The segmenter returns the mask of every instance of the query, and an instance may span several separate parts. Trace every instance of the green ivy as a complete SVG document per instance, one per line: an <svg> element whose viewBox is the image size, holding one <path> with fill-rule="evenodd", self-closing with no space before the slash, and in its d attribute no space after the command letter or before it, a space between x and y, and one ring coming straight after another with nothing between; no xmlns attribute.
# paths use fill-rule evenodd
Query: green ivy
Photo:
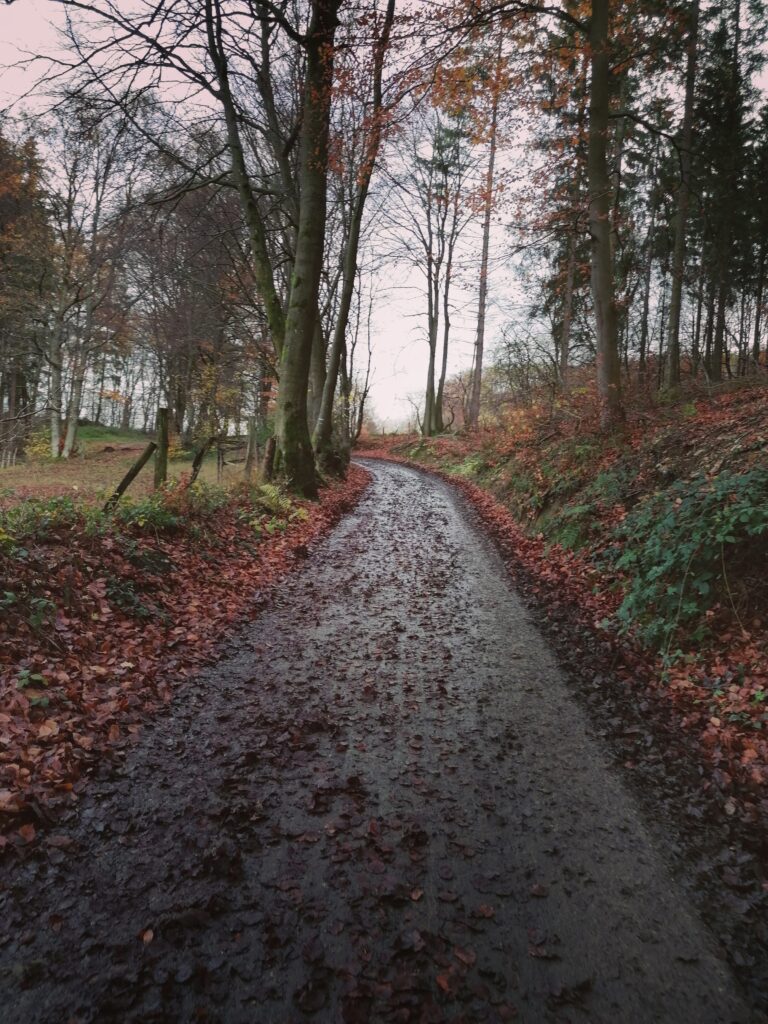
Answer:
<svg viewBox="0 0 768 1024"><path fill-rule="evenodd" d="M725 470L712 480L701 475L677 482L664 491L650 497L628 515L616 533L617 545L609 550L609 558L629 579L625 596L616 616L623 631L635 627L643 639L667 651L678 629L685 626L693 640L700 640L706 631L705 612L719 601L729 601L728 565L738 553L743 555L750 544L764 544L755 540L768 532L768 468L758 468L737 475Z"/></svg>

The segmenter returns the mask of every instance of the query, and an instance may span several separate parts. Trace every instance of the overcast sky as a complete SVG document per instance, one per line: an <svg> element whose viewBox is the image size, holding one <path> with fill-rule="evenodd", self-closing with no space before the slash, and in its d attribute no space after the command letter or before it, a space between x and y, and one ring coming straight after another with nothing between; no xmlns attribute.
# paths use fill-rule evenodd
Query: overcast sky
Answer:
<svg viewBox="0 0 768 1024"><path fill-rule="evenodd" d="M372 323L373 355L373 407L380 424L389 429L402 425L412 412L411 396L418 400L423 395L427 369L427 351L422 280L413 268L389 264L374 277L373 288L375 299ZM38 54L56 51L56 31L50 21L63 22L62 9L48 0L17 0L9 6L0 1L0 108L16 99L34 84L35 72L12 67L25 52ZM479 250L478 224L466 236L466 259L457 268L458 285L454 291L449 372L456 372L471 365L476 323ZM509 244L503 226L500 222L494 229L492 248L495 252L489 275L489 303L486 334L486 351L493 348L512 302L526 301L516 291L506 251ZM376 249L381 220L374 218L369 231L372 248ZM768 74L764 74L761 86L768 84Z"/></svg>

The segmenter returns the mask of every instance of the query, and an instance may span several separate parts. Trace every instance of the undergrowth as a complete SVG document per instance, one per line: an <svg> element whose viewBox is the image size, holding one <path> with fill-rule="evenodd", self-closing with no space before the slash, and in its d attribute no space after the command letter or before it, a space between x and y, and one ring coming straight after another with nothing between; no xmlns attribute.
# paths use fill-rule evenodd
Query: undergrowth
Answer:
<svg viewBox="0 0 768 1024"><path fill-rule="evenodd" d="M650 496L631 512L613 533L617 543L606 552L613 565L624 574L626 591L616 617L624 631L634 628L645 641L667 652L682 627L694 642L702 641L709 627L713 608L725 604L739 622L739 611L734 593L736 573L745 559L765 556L764 535L768 534L768 467L759 467L745 473L721 472L715 479L698 474L693 479L678 481L663 491Z"/></svg>
<svg viewBox="0 0 768 1024"><path fill-rule="evenodd" d="M143 571L163 575L173 570L173 564L148 541L186 537L191 542L215 538L218 524L224 516L234 516L238 522L248 524L255 542L284 529L293 521L306 521L309 513L281 489L273 484L240 485L231 489L198 481L190 486L184 481L173 481L148 496L124 499L110 510L68 497L31 499L0 511L0 609L13 614L36 634L52 626L60 609L48 597L48 581L41 571L20 573L20 566L38 565L46 545L66 546L69 540L86 541L94 551L101 545L119 550L128 563ZM154 603L138 590L130 579L111 579L106 582L106 594L117 607L137 618L148 618L158 614ZM64 588L64 604L68 607L77 596Z"/></svg>

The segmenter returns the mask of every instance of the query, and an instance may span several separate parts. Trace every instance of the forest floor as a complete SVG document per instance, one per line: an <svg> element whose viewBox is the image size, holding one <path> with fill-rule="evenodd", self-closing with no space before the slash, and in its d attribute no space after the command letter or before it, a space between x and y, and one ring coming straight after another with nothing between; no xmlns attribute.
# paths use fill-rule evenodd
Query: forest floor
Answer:
<svg viewBox="0 0 768 1024"><path fill-rule="evenodd" d="M0 971L4 1019L11 1024L113 1022L400 1022L488 1021L695 1024L761 1021L727 965L735 960L727 929L707 930L698 913L710 890L686 868L685 851L697 842L697 819L679 810L701 797L686 776L685 750L667 773L654 751L653 721L639 726L632 692L608 693L599 672L569 683L511 583L503 560L460 496L448 485L404 467L373 464L374 482L355 509L274 592L263 612L228 641L224 658L186 683L166 713L144 730L122 760L101 764L81 798L48 832L48 841L17 848L2 877ZM623 751L602 727L609 713L633 739L641 729L655 785L635 795ZM763 956L743 978L758 1003L767 961Z"/></svg>
<svg viewBox="0 0 768 1024"><path fill-rule="evenodd" d="M237 487L171 486L144 497L125 498L111 513L87 498L63 496L15 503L0 511L0 854L23 854L57 818L59 812L76 802L95 766L138 738L143 722L171 702L190 676L218 656L222 643L240 623L257 614L277 580L302 565L312 544L350 509L368 484L367 473L355 467L345 479L322 487L319 502L296 502L272 485L240 483Z"/></svg>

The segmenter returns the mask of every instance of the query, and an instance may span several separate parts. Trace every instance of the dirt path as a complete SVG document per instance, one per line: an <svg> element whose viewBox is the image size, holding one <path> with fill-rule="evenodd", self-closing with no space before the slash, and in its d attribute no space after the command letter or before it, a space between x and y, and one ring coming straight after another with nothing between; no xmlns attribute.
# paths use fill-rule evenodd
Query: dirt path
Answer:
<svg viewBox="0 0 768 1024"><path fill-rule="evenodd" d="M711 935L701 925L573 701L544 642L511 589L499 559L446 486L397 465L375 465L371 491L240 639L232 654L180 694L172 711L146 733L124 763L95 780L63 834L76 842L6 871L0 896L0 1015L6 1024L158 1021L285 1024L311 1019L324 1022L560 1021L608 1024L722 1024L751 1021Z"/></svg>

